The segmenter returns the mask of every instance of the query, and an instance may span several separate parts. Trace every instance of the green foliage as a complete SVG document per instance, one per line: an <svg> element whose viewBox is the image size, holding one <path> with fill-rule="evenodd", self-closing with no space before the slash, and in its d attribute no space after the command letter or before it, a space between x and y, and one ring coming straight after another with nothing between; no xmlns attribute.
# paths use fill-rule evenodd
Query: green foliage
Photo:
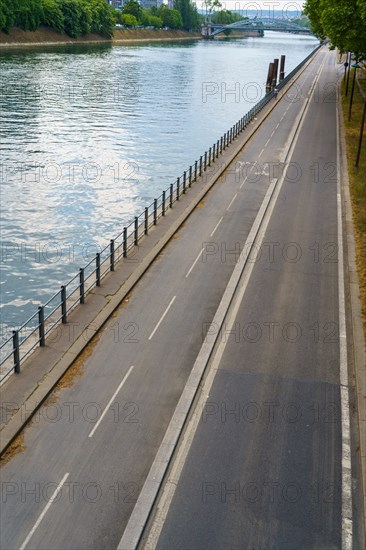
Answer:
<svg viewBox="0 0 366 550"><path fill-rule="evenodd" d="M216 8L220 8L222 5L220 1L221 0L203 0L203 6L205 7L206 15L210 21L211 15L216 9Z"/></svg>
<svg viewBox="0 0 366 550"><path fill-rule="evenodd" d="M24 30L35 30L41 25L43 16L41 3L37 0L11 0L8 4L11 11L12 8L14 20L14 25Z"/></svg>
<svg viewBox="0 0 366 550"><path fill-rule="evenodd" d="M181 16L183 25L183 29L190 31L199 29L200 24L200 19L197 10L195 3L194 5L191 0L174 0L174 8L178 10Z"/></svg>
<svg viewBox="0 0 366 550"><path fill-rule="evenodd" d="M0 31L2 31L8 33L13 26L14 26L15 18L13 9L9 6L9 2L6 0L0 0Z"/></svg>
<svg viewBox="0 0 366 550"><path fill-rule="evenodd" d="M43 13L42 24L50 27L62 32L64 29L64 16L60 4L57 0L41 0L41 4Z"/></svg>
<svg viewBox="0 0 366 550"><path fill-rule="evenodd" d="M166 5L162 4L158 10L158 14L161 18L163 22L163 25L171 29L180 29L183 27L183 23L182 18L180 12L176 9L169 9Z"/></svg>
<svg viewBox="0 0 366 550"><path fill-rule="evenodd" d="M139 21L142 15L142 9L137 1L133 0L129 0L124 6L122 12L123 14L127 14L132 15L135 17L137 21Z"/></svg>
<svg viewBox="0 0 366 550"><path fill-rule="evenodd" d="M305 13L309 16L313 31L321 38L329 37L332 45L338 48L341 52L352 51L358 60L366 59L366 0L307 0L305 7Z"/></svg>
<svg viewBox="0 0 366 550"><path fill-rule="evenodd" d="M109 38L113 36L114 29L115 25L115 20L114 9L104 0L84 0L84 7L87 3L90 10L91 17L90 26L90 31L98 33Z"/></svg>
<svg viewBox="0 0 366 550"><path fill-rule="evenodd" d="M80 0L60 0L60 5L64 18L64 30L69 36L75 38L81 35L86 34L90 31L90 26L92 17L91 14L91 10Z"/></svg>
<svg viewBox="0 0 366 550"><path fill-rule="evenodd" d="M299 18L295 18L290 20L291 23L294 23L302 27L307 29L310 28L310 21L308 17L303 17Z"/></svg>
<svg viewBox="0 0 366 550"><path fill-rule="evenodd" d="M136 27L138 23L138 21L136 17L134 15L122 13L122 24L128 27Z"/></svg>
<svg viewBox="0 0 366 550"><path fill-rule="evenodd" d="M222 10L217 12L212 15L211 20L213 23L220 24L224 24L224 25L247 19L246 17L243 17L236 13L226 10Z"/></svg>

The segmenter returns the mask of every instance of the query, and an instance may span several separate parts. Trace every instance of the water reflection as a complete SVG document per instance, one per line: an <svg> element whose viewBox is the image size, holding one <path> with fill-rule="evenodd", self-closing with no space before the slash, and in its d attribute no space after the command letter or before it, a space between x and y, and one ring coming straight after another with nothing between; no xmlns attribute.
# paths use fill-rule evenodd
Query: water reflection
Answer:
<svg viewBox="0 0 366 550"><path fill-rule="evenodd" d="M314 38L267 32L265 39L227 40L210 42L156 43L112 47L107 45L71 45L48 49L0 53L3 77L0 102L2 115L1 134L2 149L1 176L2 211L2 260L3 272L1 290L3 322L11 327L18 324L34 311L35 305L45 300L101 247L109 241L133 215L149 203L253 105L263 91L269 60L287 54L287 72L299 63L318 43ZM212 92L203 97L203 90Z"/></svg>

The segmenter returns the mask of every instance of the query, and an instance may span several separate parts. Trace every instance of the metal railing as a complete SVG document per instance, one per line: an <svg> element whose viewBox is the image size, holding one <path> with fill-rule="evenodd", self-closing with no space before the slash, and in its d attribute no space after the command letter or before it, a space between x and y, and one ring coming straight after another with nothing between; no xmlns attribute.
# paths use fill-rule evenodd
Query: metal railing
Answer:
<svg viewBox="0 0 366 550"><path fill-rule="evenodd" d="M274 91L271 91L225 133L179 177L148 206L106 246L72 278L56 293L17 329L12 331L12 335L0 345L0 383L12 372L20 373L22 363L37 346L45 346L47 336L57 325L67 323L68 315L77 305L85 303L86 296L95 287L100 286L103 278L109 271L114 271L116 263L128 256L129 251L137 245L143 236L148 235L150 228L158 223L159 219L165 215L181 197L223 153L232 142L268 103L274 96ZM320 44L290 73L276 86L279 91L296 74L321 46Z"/></svg>

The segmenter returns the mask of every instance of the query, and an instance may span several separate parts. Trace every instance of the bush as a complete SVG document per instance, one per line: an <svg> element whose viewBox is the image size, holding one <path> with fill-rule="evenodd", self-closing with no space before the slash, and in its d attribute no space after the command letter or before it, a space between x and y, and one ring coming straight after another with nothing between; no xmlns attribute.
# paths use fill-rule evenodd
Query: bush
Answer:
<svg viewBox="0 0 366 550"><path fill-rule="evenodd" d="M136 17L130 14L122 14L122 24L126 26L127 27L136 27L138 23Z"/></svg>
<svg viewBox="0 0 366 550"><path fill-rule="evenodd" d="M53 28L62 32L64 29L64 16L59 2L55 0L42 0L41 4L43 13L43 18L42 22L43 24Z"/></svg>

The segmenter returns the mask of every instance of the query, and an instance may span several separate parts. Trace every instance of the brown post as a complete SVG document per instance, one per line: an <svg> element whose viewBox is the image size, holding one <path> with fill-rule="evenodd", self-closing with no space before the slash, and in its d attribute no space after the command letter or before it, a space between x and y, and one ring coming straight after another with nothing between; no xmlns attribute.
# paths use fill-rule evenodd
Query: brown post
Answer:
<svg viewBox="0 0 366 550"><path fill-rule="evenodd" d="M274 66L272 78L272 89L276 88L277 85L278 75L279 59L274 59Z"/></svg>
<svg viewBox="0 0 366 550"><path fill-rule="evenodd" d="M269 93L271 90L273 74L274 65L273 63L269 63L268 73L266 87L266 93Z"/></svg>
<svg viewBox="0 0 366 550"><path fill-rule="evenodd" d="M285 55L281 55L280 72L280 81L282 81L285 77L285 63L286 57Z"/></svg>
<svg viewBox="0 0 366 550"><path fill-rule="evenodd" d="M364 128L365 124L366 112L366 99L364 102L364 106L362 120L361 124L359 142L357 156L355 166L358 170L360 160L361 152L363 137Z"/></svg>

